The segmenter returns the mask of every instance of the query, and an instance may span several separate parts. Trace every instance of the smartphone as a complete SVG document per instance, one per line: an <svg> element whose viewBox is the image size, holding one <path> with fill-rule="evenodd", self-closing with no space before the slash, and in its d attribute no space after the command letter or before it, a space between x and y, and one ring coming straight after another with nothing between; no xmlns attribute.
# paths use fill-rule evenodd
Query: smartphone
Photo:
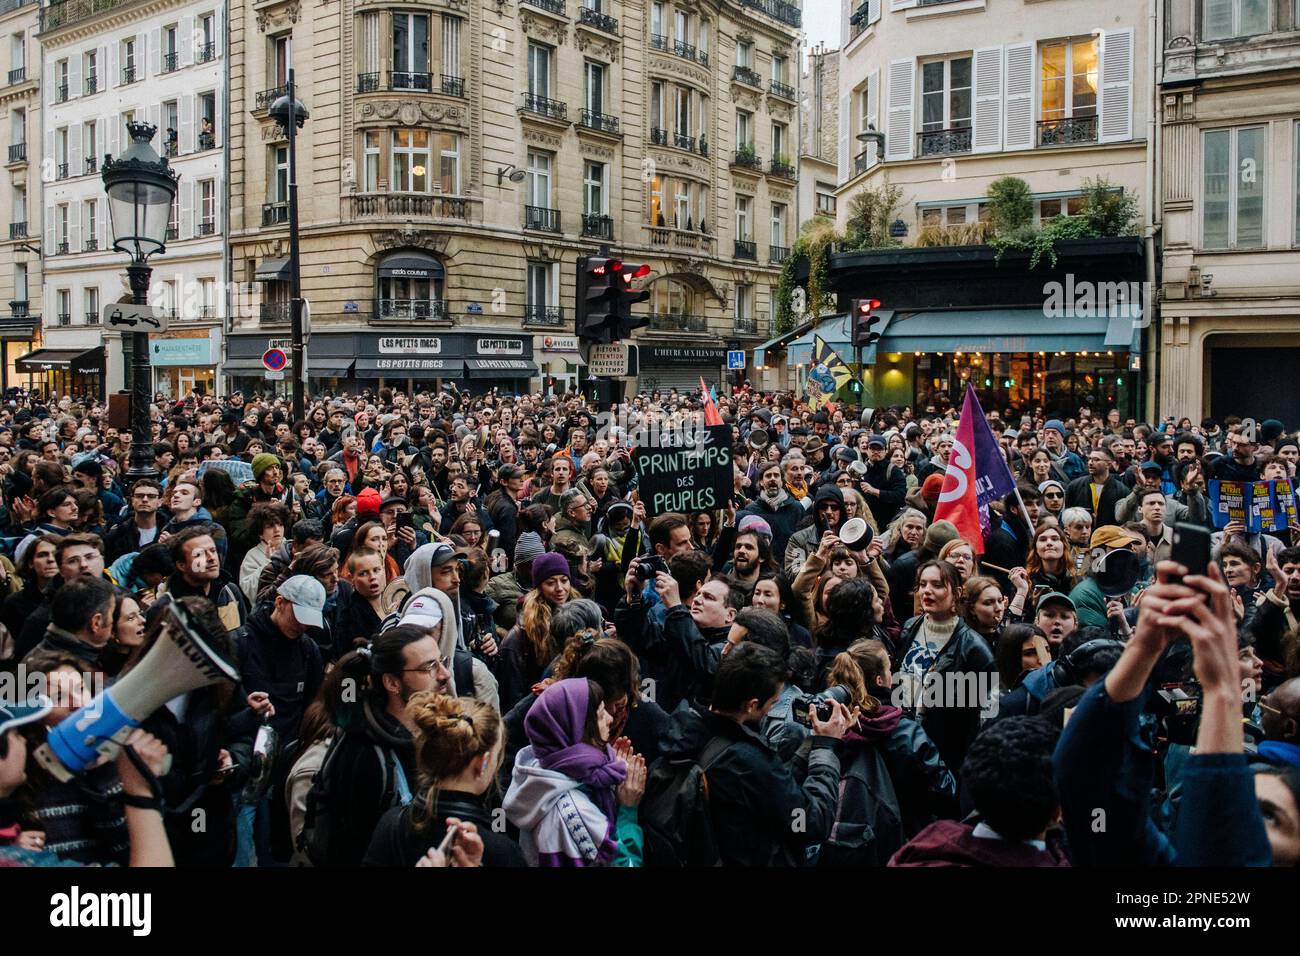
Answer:
<svg viewBox="0 0 1300 956"><path fill-rule="evenodd" d="M437 848L437 851L445 856L449 854L458 833L458 827L449 825L446 833L443 839Z"/></svg>
<svg viewBox="0 0 1300 956"><path fill-rule="evenodd" d="M414 529L414 518L411 512L399 512L396 516L396 527L400 529Z"/></svg>
<svg viewBox="0 0 1300 956"><path fill-rule="evenodd" d="M1177 523L1172 530L1173 542L1170 556L1172 560L1187 567L1189 575L1205 575L1208 569L1211 551L1211 532L1204 527L1186 523Z"/></svg>

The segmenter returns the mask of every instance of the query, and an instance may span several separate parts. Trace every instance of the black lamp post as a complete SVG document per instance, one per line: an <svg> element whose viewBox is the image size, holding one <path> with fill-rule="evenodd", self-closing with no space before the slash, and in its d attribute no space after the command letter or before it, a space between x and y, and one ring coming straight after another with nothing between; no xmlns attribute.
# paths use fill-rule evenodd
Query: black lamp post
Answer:
<svg viewBox="0 0 1300 956"><path fill-rule="evenodd" d="M295 421L304 420L304 353L299 239L298 194L296 171L296 131L303 127L309 115L303 103L295 98L295 70L288 71L286 94L274 100L267 113L285 132L288 140L288 172L291 300L290 305L291 326L292 414Z"/></svg>
<svg viewBox="0 0 1300 956"><path fill-rule="evenodd" d="M131 255L127 275L135 304L146 305L152 269L148 265L148 257L165 251L165 241L172 205L177 192L178 174L149 145L157 128L147 123L127 123L131 140L129 147L117 158L106 156L101 171L107 195L114 249ZM150 393L147 331L132 331L132 448L127 476L133 480L156 476L149 415Z"/></svg>

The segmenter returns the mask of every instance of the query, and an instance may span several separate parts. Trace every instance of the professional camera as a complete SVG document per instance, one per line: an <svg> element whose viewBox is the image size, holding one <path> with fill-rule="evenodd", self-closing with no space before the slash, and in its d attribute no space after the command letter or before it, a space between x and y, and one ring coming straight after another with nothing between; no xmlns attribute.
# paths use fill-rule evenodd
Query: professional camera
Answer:
<svg viewBox="0 0 1300 956"><path fill-rule="evenodd" d="M850 698L848 689L841 685L836 685L819 694L811 694L795 698L791 704L792 716L797 723L811 728L811 712L815 709L818 720L822 722L829 720L833 712L832 701L836 700L847 706Z"/></svg>
<svg viewBox="0 0 1300 956"><path fill-rule="evenodd" d="M653 581L657 573L670 573L667 564L660 555L651 555L639 560L636 569L637 579L641 581Z"/></svg>
<svg viewBox="0 0 1300 956"><path fill-rule="evenodd" d="M1153 708L1160 720L1160 729L1171 744L1180 744L1191 746L1195 744L1201 711L1202 693L1200 684L1192 679L1181 684L1161 686L1152 699Z"/></svg>

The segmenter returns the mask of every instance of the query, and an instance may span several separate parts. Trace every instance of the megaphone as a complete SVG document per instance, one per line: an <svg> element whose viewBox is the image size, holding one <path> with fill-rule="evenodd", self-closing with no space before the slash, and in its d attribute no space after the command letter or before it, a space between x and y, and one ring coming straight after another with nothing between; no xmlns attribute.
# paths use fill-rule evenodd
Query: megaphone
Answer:
<svg viewBox="0 0 1300 956"><path fill-rule="evenodd" d="M131 732L161 706L179 695L217 683L239 681L239 674L235 666L216 653L200 635L200 626L177 600L169 600L165 607L160 633L154 645L134 669L50 731L46 742L34 752L37 759L53 777L65 783L100 761L114 758Z"/></svg>
<svg viewBox="0 0 1300 956"><path fill-rule="evenodd" d="M747 443L753 452L762 452L770 442L770 437L767 431L762 428L752 428L748 434Z"/></svg>
<svg viewBox="0 0 1300 956"><path fill-rule="evenodd" d="M1092 574L1104 596L1114 597L1128 593L1134 587L1141 573L1141 560L1127 547L1109 551L1095 560L1092 567Z"/></svg>

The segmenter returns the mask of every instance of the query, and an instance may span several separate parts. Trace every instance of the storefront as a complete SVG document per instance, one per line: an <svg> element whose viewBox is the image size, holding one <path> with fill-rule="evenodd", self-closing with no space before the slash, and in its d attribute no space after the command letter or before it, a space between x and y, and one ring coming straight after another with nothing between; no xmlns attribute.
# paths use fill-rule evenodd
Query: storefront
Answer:
<svg viewBox="0 0 1300 956"><path fill-rule="evenodd" d="M20 357L14 363L14 369L19 375L32 375L35 389L48 396L54 393L104 401L105 353L103 345L88 349L64 349L41 348Z"/></svg>
<svg viewBox="0 0 1300 956"><path fill-rule="evenodd" d="M219 329L154 334L150 336L150 364L154 369L154 389L168 399L182 399L192 395L213 394L215 390L217 360L219 356Z"/></svg>
<svg viewBox="0 0 1300 956"><path fill-rule="evenodd" d="M558 394L577 389L581 362L579 338L575 335L537 335L534 342L537 352L543 392L547 394Z"/></svg>
<svg viewBox="0 0 1300 956"><path fill-rule="evenodd" d="M19 371L17 367L18 360L41 347L39 316L34 320L28 317L6 320L0 326L0 347L3 351L0 361L0 391L6 392L11 389L31 390L40 380L35 373Z"/></svg>
<svg viewBox="0 0 1300 956"><path fill-rule="evenodd" d="M721 387L727 359L727 350L721 347L707 346L677 346L639 343L640 366L637 384L638 391L649 393L657 389L665 393L674 387L681 393L687 392L698 393L701 378L709 385Z"/></svg>

